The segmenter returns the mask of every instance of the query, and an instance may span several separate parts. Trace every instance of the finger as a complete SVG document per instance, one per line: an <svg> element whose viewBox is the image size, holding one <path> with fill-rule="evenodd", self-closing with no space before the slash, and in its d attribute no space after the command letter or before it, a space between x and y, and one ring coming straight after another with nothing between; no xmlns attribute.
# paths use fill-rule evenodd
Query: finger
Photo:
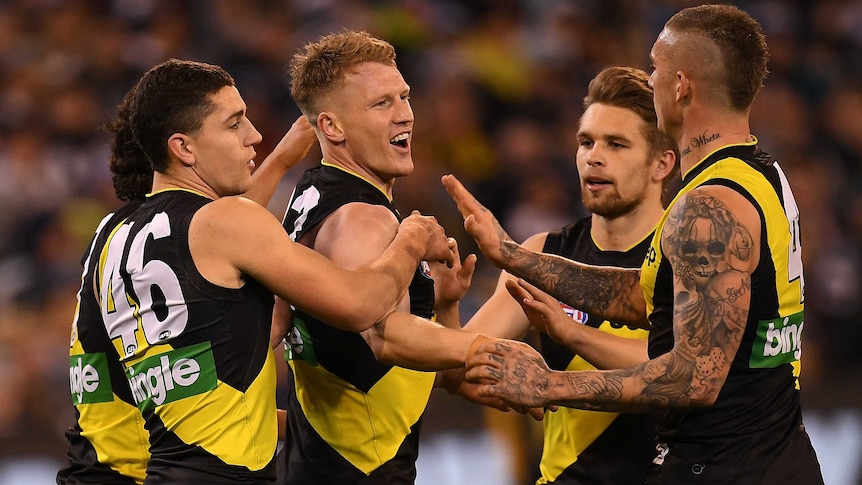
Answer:
<svg viewBox="0 0 862 485"><path fill-rule="evenodd" d="M475 272L478 258L475 254L469 254L464 260L461 264L461 274L463 278L471 280Z"/></svg>
<svg viewBox="0 0 862 485"><path fill-rule="evenodd" d="M486 343L480 343L467 358L465 363L467 367L476 366L483 366L496 368L498 369L502 367L502 363L504 359L503 353L492 344Z"/></svg>
<svg viewBox="0 0 862 485"><path fill-rule="evenodd" d="M448 193L456 203L458 209L464 217L480 209L481 205L478 201L463 185L453 174L448 174L443 176L441 180Z"/></svg>
<svg viewBox="0 0 862 485"><path fill-rule="evenodd" d="M518 279L518 285L524 289L528 293L532 299L543 302L547 304L558 302L554 297L550 295L541 289L522 279Z"/></svg>
<svg viewBox="0 0 862 485"><path fill-rule="evenodd" d="M476 399L480 404L505 412L509 412L512 408L508 405L502 400L498 398L494 397L488 398L484 397Z"/></svg>
<svg viewBox="0 0 862 485"><path fill-rule="evenodd" d="M459 257L456 250L454 252L450 246L448 256L445 261L447 267L449 268L453 268L453 266L457 263L455 262L459 262Z"/></svg>
<svg viewBox="0 0 862 485"><path fill-rule="evenodd" d="M532 299L532 295L524 288L520 284L520 280L509 279L505 282L505 286L508 291L513 298L520 303L523 304L525 299Z"/></svg>
<svg viewBox="0 0 862 485"><path fill-rule="evenodd" d="M451 250L457 254L458 254L458 245L457 240L453 237L448 237L447 240L450 250Z"/></svg>
<svg viewBox="0 0 862 485"><path fill-rule="evenodd" d="M533 408L527 408L526 410L530 417L537 421L543 421L544 415L544 410L541 408L531 407Z"/></svg>
<svg viewBox="0 0 862 485"><path fill-rule="evenodd" d="M515 404L511 404L511 409L517 413L522 415L527 414L528 409L522 406Z"/></svg>
<svg viewBox="0 0 862 485"><path fill-rule="evenodd" d="M499 372L495 372L488 365L477 365L469 368L465 374L465 380L471 383L489 385L498 382L498 379L494 376L499 374Z"/></svg>

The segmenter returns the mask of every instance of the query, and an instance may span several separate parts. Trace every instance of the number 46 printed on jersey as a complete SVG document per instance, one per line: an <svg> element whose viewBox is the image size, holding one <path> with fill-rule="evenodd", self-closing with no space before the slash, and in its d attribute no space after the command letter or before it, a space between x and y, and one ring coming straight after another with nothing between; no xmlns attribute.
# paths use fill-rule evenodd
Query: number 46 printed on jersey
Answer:
<svg viewBox="0 0 862 485"><path fill-rule="evenodd" d="M121 346L120 356L124 359L133 356L139 347L163 342L182 333L188 323L188 312L178 278L172 268L162 261L154 259L145 262L144 251L147 240L157 240L172 235L168 215L162 212L155 215L151 221L138 228L132 223L120 225L111 236L100 259L99 272L99 290L101 311L108 334L117 346L117 338ZM138 341L142 336L146 342Z"/></svg>

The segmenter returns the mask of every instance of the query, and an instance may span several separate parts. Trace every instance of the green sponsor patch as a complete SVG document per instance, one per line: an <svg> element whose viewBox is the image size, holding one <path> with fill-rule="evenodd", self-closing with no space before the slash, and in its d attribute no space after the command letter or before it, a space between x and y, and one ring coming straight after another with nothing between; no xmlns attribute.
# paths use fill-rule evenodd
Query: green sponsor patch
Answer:
<svg viewBox="0 0 862 485"><path fill-rule="evenodd" d="M152 410L157 406L176 401L215 389L217 385L217 377L213 354L209 341L181 348L150 357L127 368L128 380L135 400L139 408L143 411Z"/></svg>
<svg viewBox="0 0 862 485"><path fill-rule="evenodd" d="M312 340L311 339L305 322L299 318L294 317L293 325L287 337L287 345L284 357L286 361L297 359L302 360L316 366L318 363Z"/></svg>
<svg viewBox="0 0 862 485"><path fill-rule="evenodd" d="M109 402L113 400L113 395L108 368L106 353L91 353L70 356L70 387L73 405Z"/></svg>
<svg viewBox="0 0 862 485"><path fill-rule="evenodd" d="M758 321L757 333L755 337L749 364L751 368L773 368L788 363L799 360L801 356L801 340L804 323L804 311L789 316L771 320Z"/></svg>

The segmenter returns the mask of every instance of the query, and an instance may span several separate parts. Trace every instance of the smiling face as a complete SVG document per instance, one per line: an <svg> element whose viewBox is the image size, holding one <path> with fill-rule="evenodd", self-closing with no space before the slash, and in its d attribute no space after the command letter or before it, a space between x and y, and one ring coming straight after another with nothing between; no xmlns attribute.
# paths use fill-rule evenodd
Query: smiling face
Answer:
<svg viewBox="0 0 862 485"><path fill-rule="evenodd" d="M195 156L192 168L205 185L209 186L218 196L238 195L247 191L251 183L251 174L254 168L255 147L263 138L246 116L246 106L237 89L232 86L225 86L210 97L216 109L203 120L201 128L195 133L187 135L186 148Z"/></svg>
<svg viewBox="0 0 862 485"><path fill-rule="evenodd" d="M384 184L390 184L394 178L407 175L413 171L411 144L414 116L409 100L410 90L396 66L370 62L358 65L345 79L343 87L332 94L330 112L340 130L340 138L336 139L335 147L339 154L366 175Z"/></svg>
<svg viewBox="0 0 862 485"><path fill-rule="evenodd" d="M595 214L611 219L627 214L639 206L647 197L650 184L657 184L655 188L660 195L660 183L652 180L652 171L657 163L658 155L651 155L651 148L644 134L645 122L631 110L599 103L594 103L588 107L581 118L578 139L577 165L581 184L582 203L586 209Z"/></svg>

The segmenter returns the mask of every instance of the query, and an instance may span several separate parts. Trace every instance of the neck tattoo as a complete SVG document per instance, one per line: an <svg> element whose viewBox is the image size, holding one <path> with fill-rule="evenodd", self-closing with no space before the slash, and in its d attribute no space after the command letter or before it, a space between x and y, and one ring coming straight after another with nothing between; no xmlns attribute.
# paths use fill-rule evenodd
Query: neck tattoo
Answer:
<svg viewBox="0 0 862 485"><path fill-rule="evenodd" d="M717 132L707 134L707 129L699 136L691 138L689 144L684 148L680 152L681 157L685 156L691 152L693 148L699 148L708 144L720 138L721 134Z"/></svg>

